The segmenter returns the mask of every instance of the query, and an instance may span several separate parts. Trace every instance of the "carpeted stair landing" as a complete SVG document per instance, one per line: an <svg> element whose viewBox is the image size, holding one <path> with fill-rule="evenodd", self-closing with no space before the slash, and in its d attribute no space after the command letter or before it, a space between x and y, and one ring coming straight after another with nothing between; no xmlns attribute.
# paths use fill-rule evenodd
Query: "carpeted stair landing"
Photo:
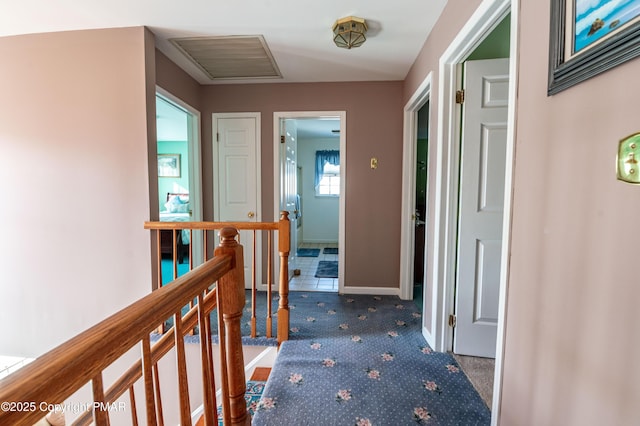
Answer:
<svg viewBox="0 0 640 426"><path fill-rule="evenodd" d="M421 315L413 301L403 301L396 297L348 296L326 293L294 293L290 294L291 318L290 340L283 343L253 419L252 425L336 425L412 425L419 424L442 425L487 425L491 422L489 410L450 354L433 352L427 345L420 331Z"/></svg>

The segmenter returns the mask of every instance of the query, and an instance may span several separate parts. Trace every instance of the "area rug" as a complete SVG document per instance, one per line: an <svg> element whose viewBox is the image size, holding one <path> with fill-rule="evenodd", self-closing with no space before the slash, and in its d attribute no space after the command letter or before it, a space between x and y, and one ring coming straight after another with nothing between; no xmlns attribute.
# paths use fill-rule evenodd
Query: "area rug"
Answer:
<svg viewBox="0 0 640 426"><path fill-rule="evenodd" d="M338 278L338 261L319 261L319 263L314 277L321 278Z"/></svg>
<svg viewBox="0 0 640 426"><path fill-rule="evenodd" d="M320 253L320 249L314 248L299 248L295 254L299 257L318 257Z"/></svg>
<svg viewBox="0 0 640 426"><path fill-rule="evenodd" d="M326 254L338 254L338 248L325 247L323 250L323 253Z"/></svg>
<svg viewBox="0 0 640 426"><path fill-rule="evenodd" d="M403 301L393 296L348 296L331 293L306 293L292 292L290 296L291 318L290 341L283 342L253 420L253 425L346 425L489 425L491 413L451 355L432 351L421 334L422 315L413 301Z"/></svg>
<svg viewBox="0 0 640 426"><path fill-rule="evenodd" d="M249 380L251 381L247 381L247 386L245 392L245 400L247 405L248 415L253 416L258 405L265 386L265 381L253 381ZM218 426L224 426L223 419L222 408L223 407L219 406L217 411L218 417Z"/></svg>

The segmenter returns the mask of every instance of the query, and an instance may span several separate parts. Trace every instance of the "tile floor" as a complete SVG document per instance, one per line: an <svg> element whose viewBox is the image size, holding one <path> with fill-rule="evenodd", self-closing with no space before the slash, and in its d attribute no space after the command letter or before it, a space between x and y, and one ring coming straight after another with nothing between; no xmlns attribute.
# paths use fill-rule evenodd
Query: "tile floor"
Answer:
<svg viewBox="0 0 640 426"><path fill-rule="evenodd" d="M338 254L324 254L322 250L326 247L338 247L337 243L330 244L328 243L317 244L313 243L303 243L298 248L320 248L320 253L318 257L297 257L296 269L300 269L300 275L295 275L291 277L289 287L290 291L309 291L332 292L338 292L339 287L338 282L338 278L316 278L315 275L318 264L320 260L334 261L338 261Z"/></svg>

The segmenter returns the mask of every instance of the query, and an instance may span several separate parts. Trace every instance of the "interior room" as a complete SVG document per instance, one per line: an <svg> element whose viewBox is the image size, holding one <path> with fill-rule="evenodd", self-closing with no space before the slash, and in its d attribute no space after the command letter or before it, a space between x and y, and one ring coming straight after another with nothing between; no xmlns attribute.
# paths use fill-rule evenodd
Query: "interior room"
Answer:
<svg viewBox="0 0 640 426"><path fill-rule="evenodd" d="M385 413L399 413L409 423L555 425L637 424L640 374L628 361L639 349L637 313L640 288L633 268L637 262L636 214L639 208L640 105L634 83L639 75L640 10L637 1L408 0L400 6L387 2L330 0L293 7L288 2L190 2L189 5L168 0L25 0L6 4L0 14L0 180L6 202L0 212L6 242L0 247L0 355L34 360L11 374L22 380L1 378L0 400L27 400L36 390L59 402L70 398L62 379L106 395L113 375L106 369L123 350L145 356L144 380L134 385L138 410L156 417L150 336L171 318L186 338L166 338L174 346L171 383L185 379L195 364L203 371L215 363L206 351L210 334L188 348L211 363L191 363L184 369L181 345L192 338L188 330L210 326L197 312L181 323L181 308L205 292L206 280L236 283L230 317L239 322L253 298L239 286L256 280L273 305L261 311L260 329L273 328L272 338L280 346L265 392L267 406L255 415L264 425L343 414L350 424L394 424ZM286 133L281 132L280 117L297 119L303 112L329 112L340 117L338 237L304 227L319 210L306 210L310 201L334 201L285 182L306 182L309 165L287 162L288 174L281 173ZM182 229L161 218L192 213L193 222L237 222L243 235L227 234L218 260L208 258L222 245L220 235L189 238L188 249L200 249L177 264L190 270L192 261L203 262L176 282L191 285L159 286L160 230ZM298 249L338 248L338 282L331 281L331 291L288 291L311 257L298 256ZM160 136L158 93L191 115L186 152L174 144L185 138ZM462 363L453 356L471 354L494 362L490 405L474 390ZM176 397L167 424L198 420L194 407ZM0 412L0 424L34 424L45 413ZM426 160L417 148L419 110L428 104ZM246 391L245 365L231 365L230 396ZM389 410L364 405L373 400L361 396L374 387L399 390L385 395ZM424 160L425 212L417 213L416 178ZM252 226L269 228L253 254ZM315 370L294 371L281 363L294 358ZM293 223L291 236L280 226L280 212L286 210ZM251 60L236 66L220 58L220 52ZM310 405L283 403L307 390ZM251 329L252 317L225 329L233 332ZM493 40L501 55L488 57L485 42ZM329 193L337 170L323 169ZM277 270L277 262L290 255L293 268ZM481 115L476 105L502 114L498 119ZM416 265L423 265L422 287L416 288ZM416 232L417 219L424 221L424 244ZM243 400L228 404L247 416ZM354 373L352 384L340 382L341 374ZM420 309L414 308L414 294L422 291ZM106 425L102 409L89 412ZM499 64L497 72L474 66ZM472 401L473 410L461 410L464 401ZM382 346L363 352L374 340ZM425 252L416 258L416 241ZM294 236L304 243L286 245Z"/></svg>

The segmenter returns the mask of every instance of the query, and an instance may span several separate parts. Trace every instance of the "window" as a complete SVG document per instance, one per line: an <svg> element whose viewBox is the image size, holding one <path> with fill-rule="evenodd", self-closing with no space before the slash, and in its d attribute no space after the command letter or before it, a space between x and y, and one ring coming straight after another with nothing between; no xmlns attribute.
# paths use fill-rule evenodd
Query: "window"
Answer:
<svg viewBox="0 0 640 426"><path fill-rule="evenodd" d="M317 151L316 153L315 188L316 196L339 196L340 192L340 170L339 151L335 150L327 150L323 151Z"/></svg>

